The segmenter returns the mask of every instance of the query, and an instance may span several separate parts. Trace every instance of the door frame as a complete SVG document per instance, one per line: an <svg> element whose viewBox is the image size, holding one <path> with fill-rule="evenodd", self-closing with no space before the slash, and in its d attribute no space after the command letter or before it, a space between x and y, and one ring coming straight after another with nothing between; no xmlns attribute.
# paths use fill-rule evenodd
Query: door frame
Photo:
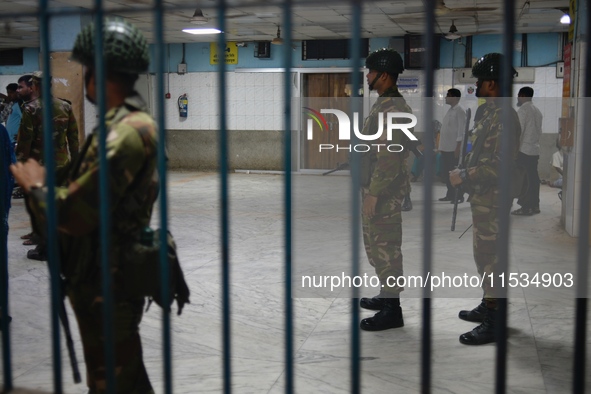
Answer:
<svg viewBox="0 0 591 394"><path fill-rule="evenodd" d="M335 73L352 73L354 68L348 67L319 67L317 68L295 68L290 70L297 74L293 82L297 81L297 86L294 86L292 98L301 99L304 74ZM299 142L292 147L292 154L295 160L297 160L295 168L297 173L306 174L322 174L327 170L311 169L306 169L302 168L302 163L301 156L303 148L305 131L302 129L301 116L293 116L292 122L297 133L297 141ZM364 66L358 70L363 73L362 84L364 94L363 97L363 113L368 113L370 99L369 92L369 87L367 84L366 76L368 71ZM342 170L332 173L338 175L348 175L350 170Z"/></svg>

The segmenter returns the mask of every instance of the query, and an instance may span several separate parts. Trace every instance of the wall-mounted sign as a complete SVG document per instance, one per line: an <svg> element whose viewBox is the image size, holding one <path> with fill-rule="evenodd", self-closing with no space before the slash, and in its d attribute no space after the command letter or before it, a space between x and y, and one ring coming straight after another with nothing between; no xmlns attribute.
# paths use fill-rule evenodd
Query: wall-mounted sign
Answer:
<svg viewBox="0 0 591 394"><path fill-rule="evenodd" d="M399 76L397 83L398 89L402 91L412 92L416 92L418 90L419 84L419 77L417 76L405 77L401 77Z"/></svg>
<svg viewBox="0 0 591 394"><path fill-rule="evenodd" d="M226 47L224 51L225 61L226 64L238 64L238 48L235 42L227 42ZM210 64L214 65L218 64L219 58L219 54L217 43L210 43Z"/></svg>

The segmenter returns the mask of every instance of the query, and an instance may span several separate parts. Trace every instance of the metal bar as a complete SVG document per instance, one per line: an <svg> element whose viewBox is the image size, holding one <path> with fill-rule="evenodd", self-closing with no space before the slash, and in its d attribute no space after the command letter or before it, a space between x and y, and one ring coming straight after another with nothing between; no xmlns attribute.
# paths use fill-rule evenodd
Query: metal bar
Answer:
<svg viewBox="0 0 591 394"><path fill-rule="evenodd" d="M496 273L506 273L509 266L510 221L509 212L512 204L511 191L511 167L513 160L511 151L513 148L511 138L513 131L512 117L508 116L513 110L511 106L513 70L513 45L515 30L515 17L514 2L510 0L504 0L503 41L503 60L501 66L501 76L500 81L501 87L502 113L506 115L502 117L503 132L501 134L501 160L499 176L499 196L497 252L498 264ZM496 394L502 394L506 393L507 363L507 298L508 294L506 288L501 287L497 298L496 341L497 345L496 352Z"/></svg>
<svg viewBox="0 0 591 394"><path fill-rule="evenodd" d="M217 41L218 51L218 70L220 115L219 154L220 178L220 209L222 281L223 334L223 353L224 393L231 394L231 342L230 297L229 232L229 199L228 170L228 144L226 94L226 72L225 55L226 39L225 35L226 23L225 15L226 9L226 0L220 0L218 4L218 16L220 33Z"/></svg>
<svg viewBox="0 0 591 394"><path fill-rule="evenodd" d="M435 161L434 153L433 109L434 71L434 65L430 56L425 56L425 75L426 79L425 88L425 121L427 125L423 142L425 146L424 155L425 164L424 169L424 188L423 192L424 198L423 229L423 277L426 278L432 267L432 252L433 234L432 230L433 214L432 202ZM423 322L421 348L421 392L426 394L431 392L432 371L431 366L432 342L432 319L431 312L432 302L430 289L426 285L423 289L423 305L422 318ZM426 23L425 27L426 53L434 53L434 39L435 11L436 5L434 0L428 0L424 3L426 11Z"/></svg>
<svg viewBox="0 0 591 394"><path fill-rule="evenodd" d="M351 223L352 227L351 234L351 260L352 268L351 273L352 277L359 277L360 246L359 242L361 225L360 220L360 189L360 176L359 155L353 152L351 166L352 183L351 190L352 195L351 204ZM361 85L359 74L361 67L361 27L362 5L360 0L351 0L352 30L351 46L352 92L351 113L361 112L361 108L359 96L359 89ZM356 394L361 393L361 364L360 360L361 354L360 329L359 324L360 319L359 302L359 288L354 286L352 291L351 340L351 347L350 351L351 359L351 383L351 393ZM353 144L357 144L358 138L354 132Z"/></svg>
<svg viewBox="0 0 591 394"><path fill-rule="evenodd" d="M39 9L41 54L43 75L42 82L42 93L41 102L43 110L43 137L46 142L43 147L44 155L44 164L46 168L46 182L48 190L46 201L47 207L46 211L47 221L47 252L49 265L51 286L51 319L54 393L62 393L61 353L59 319L58 312L61 301L61 292L59 262L57 256L57 219L55 197L56 169L55 160L54 145L48 142L53 140L53 110L51 90L51 80L49 16L47 12L48 6L48 0L40 0Z"/></svg>
<svg viewBox="0 0 591 394"><path fill-rule="evenodd" d="M13 388L12 378L11 349L9 324L9 320L8 267L8 238L8 212L10 201L9 197L6 201L3 197L11 194L12 190L7 190L8 186L8 180L9 174L3 170L0 173L0 212L2 216L2 223L0 223L0 312L1 326L0 324L2 347L3 383L5 392L10 392ZM6 136L6 141L10 144L8 136ZM0 160L7 160L3 156ZM0 164L3 168L4 163ZM4 155L6 151L1 152ZM3 215L6 211L6 217Z"/></svg>
<svg viewBox="0 0 591 394"><path fill-rule="evenodd" d="M105 66L104 57L97 54L103 54L104 41L103 36L103 22L104 13L102 0L95 0L95 55L95 60L96 102L98 110L98 130L99 172L99 195L100 199L99 210L101 220L99 228L101 250L100 255L103 305L103 327L106 386L106 392L111 393L115 392L115 359L113 319L114 309L112 287L112 280L110 270L110 258L109 260L111 241L110 235L111 229L109 175L109 168L106 143L107 133L105 120L106 106Z"/></svg>
<svg viewBox="0 0 591 394"><path fill-rule="evenodd" d="M168 394L172 393L171 325L170 320L170 274L167 249L168 221L168 204L166 158L166 143L165 112L163 100L164 94L164 43L163 0L156 0L154 17L155 33L155 73L156 83L158 138L159 143L157 148L159 185L160 240L160 256L161 296L163 305L162 312L162 333L163 347L162 352L164 360L163 365L163 375L164 393Z"/></svg>
<svg viewBox="0 0 591 394"><path fill-rule="evenodd" d="M587 328L588 284L589 238L590 230L589 225L591 193L590 178L591 180L591 155L587 152L591 144L591 134L580 127L578 131L583 134L582 149L576 151L581 152L581 183L579 200L580 204L579 236L577 246L576 307L574 355L573 378L573 393L585 393L586 368ZM585 60L582 70L586 70L591 63L591 54L589 50L589 35L591 31L591 1L578 5L586 10L584 19L586 43ZM591 79L586 72L585 78L583 103L579 103L578 107L584 111L584 125L588 125L591 120L591 111L589 111L589 102L591 95ZM576 21L583 12L577 12Z"/></svg>
<svg viewBox="0 0 591 394"><path fill-rule="evenodd" d="M285 346L285 394L291 394L294 392L293 363L293 314L292 291L292 192L291 166L292 156L291 151L292 147L291 140L292 136L291 129L291 80L292 52L291 48L292 42L292 23L291 0L285 0L283 3L283 21L284 43L283 47L284 105L285 115L284 146L284 166L285 170L284 179L284 209L285 219L284 223L285 229L284 241L285 245Z"/></svg>

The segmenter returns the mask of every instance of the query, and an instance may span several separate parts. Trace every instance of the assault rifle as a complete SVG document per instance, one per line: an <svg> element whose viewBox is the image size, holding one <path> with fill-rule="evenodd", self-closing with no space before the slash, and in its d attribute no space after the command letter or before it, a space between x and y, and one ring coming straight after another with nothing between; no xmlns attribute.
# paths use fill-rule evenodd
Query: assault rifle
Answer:
<svg viewBox="0 0 591 394"><path fill-rule="evenodd" d="M59 317L62 323L64 329L64 333L66 338L66 343L70 361L73 373L73 379L75 383L81 383L81 376L79 370L70 328L69 322L64 303L63 297L59 306Z"/></svg>
<svg viewBox="0 0 591 394"><path fill-rule="evenodd" d="M344 162L346 163L340 163L342 164L337 163L337 167L322 174L324 176L340 170L344 170L349 168L349 162Z"/></svg>
<svg viewBox="0 0 591 394"><path fill-rule="evenodd" d="M81 383L81 376L79 371L78 364L73 341L69 323L69 321L65 306L64 299L64 284L63 279L60 278L59 282L61 285L62 290L61 299L58 306L58 315L61 322L64 330L64 334L66 338L66 343L70 362L73 374L74 383ZM48 262L48 266L50 274L52 273L51 269L49 266L49 260Z"/></svg>
<svg viewBox="0 0 591 394"><path fill-rule="evenodd" d="M470 133L469 127L471 118L471 110L469 107L466 111L466 119L464 135L461 143L458 161L458 164L456 168L461 169L463 168L463 165L465 153L465 149L467 144L467 140ZM453 203L454 205L452 218L451 231L455 231L455 227L457 214L458 200L460 197L461 185L455 188L454 202Z"/></svg>

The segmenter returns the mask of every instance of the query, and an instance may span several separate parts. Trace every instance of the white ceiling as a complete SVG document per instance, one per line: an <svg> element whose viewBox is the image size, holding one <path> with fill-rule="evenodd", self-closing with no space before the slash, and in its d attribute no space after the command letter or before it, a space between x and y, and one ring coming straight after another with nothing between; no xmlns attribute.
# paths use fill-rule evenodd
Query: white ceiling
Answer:
<svg viewBox="0 0 591 394"><path fill-rule="evenodd" d="M349 1L293 0L292 18L293 24L293 40L350 38L351 34L352 13ZM460 35L465 35L502 33L503 15L503 0L437 0L435 33L447 34L453 20ZM278 25L282 22L282 0L227 0L228 7L226 15L226 40L231 41L268 41L276 37ZM363 1L362 37L381 37L402 36L407 33L420 33L424 31L424 0L391 0L387 1ZM165 43L209 42L217 40L211 36L197 36L184 33L180 29L190 27L218 27L217 0L164 0ZM38 18L34 15L38 10L38 0L0 0L0 48L38 47ZM515 0L516 33L559 32L567 31L568 27L559 23L562 9L568 9L569 0ZM153 42L154 21L152 0L105 0L103 4L106 10L129 19L144 31L149 41ZM87 12L94 7L95 0L49 0L49 6L52 11L77 11L82 8ZM197 7L209 20L205 25L193 25L191 19Z"/></svg>

